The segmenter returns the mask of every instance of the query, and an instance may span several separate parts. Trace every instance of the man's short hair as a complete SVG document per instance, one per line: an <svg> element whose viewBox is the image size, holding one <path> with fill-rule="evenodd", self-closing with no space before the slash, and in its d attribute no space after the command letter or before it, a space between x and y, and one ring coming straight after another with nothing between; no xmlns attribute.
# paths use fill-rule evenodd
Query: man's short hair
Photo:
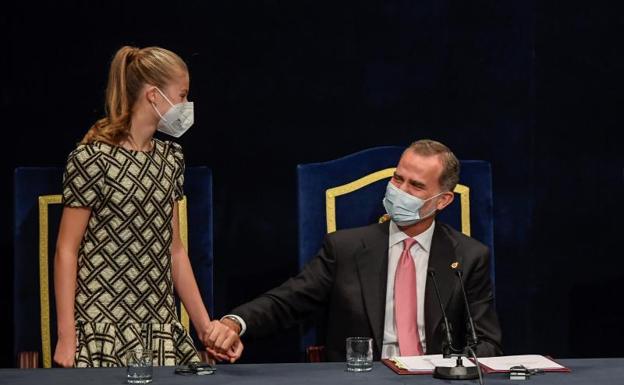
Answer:
<svg viewBox="0 0 624 385"><path fill-rule="evenodd" d="M460 165L459 160L447 146L439 142L428 139L422 139L412 143L406 151L413 151L418 154L424 156L430 156L439 155L442 162L443 168L442 172L439 178L439 183L443 191L450 191L452 192L459 181Z"/></svg>

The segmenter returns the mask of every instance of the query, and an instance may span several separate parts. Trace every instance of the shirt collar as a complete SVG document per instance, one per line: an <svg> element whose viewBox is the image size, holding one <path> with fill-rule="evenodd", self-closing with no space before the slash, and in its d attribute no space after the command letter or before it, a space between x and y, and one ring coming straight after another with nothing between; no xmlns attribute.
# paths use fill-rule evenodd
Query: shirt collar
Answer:
<svg viewBox="0 0 624 385"><path fill-rule="evenodd" d="M435 219L429 227L423 232L413 237L423 249L424 251L429 252L431 245L435 224ZM389 247L391 247L398 243L402 242L410 236L406 235L391 219L389 227Z"/></svg>

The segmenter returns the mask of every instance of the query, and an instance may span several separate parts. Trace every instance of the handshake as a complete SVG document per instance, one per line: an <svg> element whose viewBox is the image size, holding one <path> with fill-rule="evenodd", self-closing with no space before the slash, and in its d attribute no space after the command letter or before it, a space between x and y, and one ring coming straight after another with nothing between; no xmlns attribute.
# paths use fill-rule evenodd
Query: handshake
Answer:
<svg viewBox="0 0 624 385"><path fill-rule="evenodd" d="M209 322L207 326L198 331L199 337L210 357L218 362L225 361L232 363L236 361L241 356L243 349L243 345L240 339L241 326L234 320L227 318L220 320L213 320Z"/></svg>

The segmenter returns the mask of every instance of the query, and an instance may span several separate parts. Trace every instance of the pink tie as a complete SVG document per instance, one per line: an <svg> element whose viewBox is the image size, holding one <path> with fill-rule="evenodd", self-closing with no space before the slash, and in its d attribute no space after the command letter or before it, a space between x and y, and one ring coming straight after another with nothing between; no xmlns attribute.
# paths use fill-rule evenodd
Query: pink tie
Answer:
<svg viewBox="0 0 624 385"><path fill-rule="evenodd" d="M412 356L423 355L423 351L418 331L417 318L416 274L415 264L411 255L410 250L413 245L417 241L412 238L408 238L404 240L404 249L401 255L396 269L394 289L395 320L399 347L400 356Z"/></svg>

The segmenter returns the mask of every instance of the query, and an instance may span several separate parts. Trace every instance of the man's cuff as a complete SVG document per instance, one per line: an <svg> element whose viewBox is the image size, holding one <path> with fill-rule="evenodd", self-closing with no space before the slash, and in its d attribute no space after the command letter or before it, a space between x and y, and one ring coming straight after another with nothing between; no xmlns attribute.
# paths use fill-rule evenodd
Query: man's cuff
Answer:
<svg viewBox="0 0 624 385"><path fill-rule="evenodd" d="M242 336L245 332L247 328L245 322L240 316L232 314L227 314L220 319L222 320L228 318L233 320L238 323L241 327L241 329L239 335L240 336Z"/></svg>

